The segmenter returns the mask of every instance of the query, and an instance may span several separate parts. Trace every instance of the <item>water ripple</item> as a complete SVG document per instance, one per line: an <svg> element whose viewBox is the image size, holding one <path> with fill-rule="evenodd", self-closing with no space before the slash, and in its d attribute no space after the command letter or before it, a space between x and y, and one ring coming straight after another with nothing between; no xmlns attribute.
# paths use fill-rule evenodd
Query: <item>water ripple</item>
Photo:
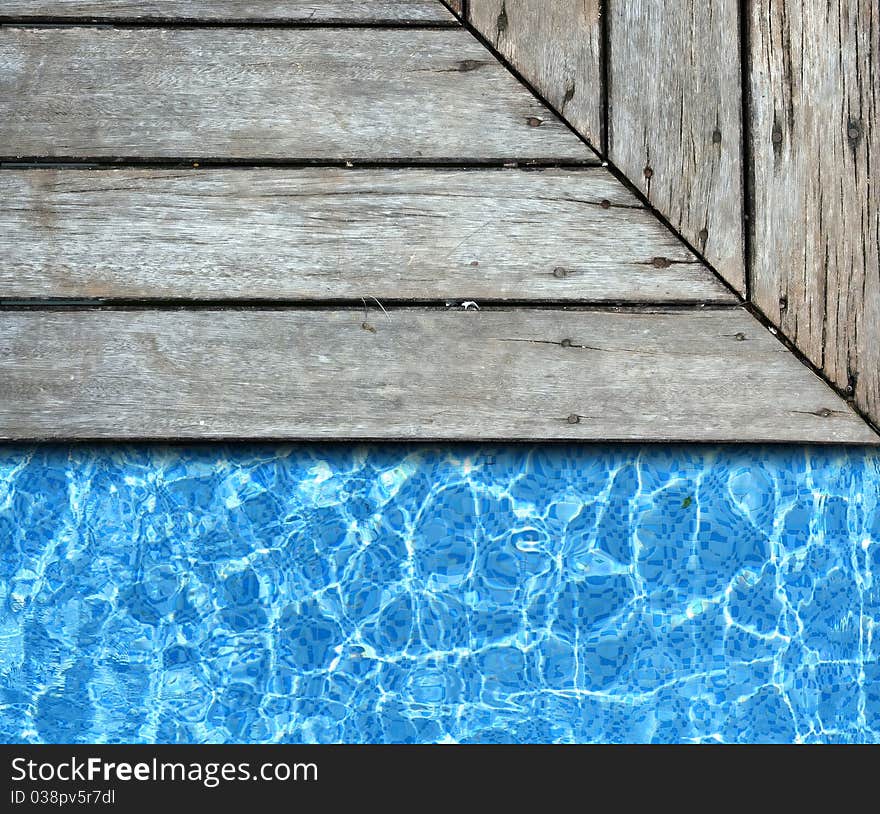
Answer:
<svg viewBox="0 0 880 814"><path fill-rule="evenodd" d="M7 742L225 742L880 741L880 581L880 457L865 450L728 447L307 447L92 448L75 446L0 449L0 739Z"/></svg>

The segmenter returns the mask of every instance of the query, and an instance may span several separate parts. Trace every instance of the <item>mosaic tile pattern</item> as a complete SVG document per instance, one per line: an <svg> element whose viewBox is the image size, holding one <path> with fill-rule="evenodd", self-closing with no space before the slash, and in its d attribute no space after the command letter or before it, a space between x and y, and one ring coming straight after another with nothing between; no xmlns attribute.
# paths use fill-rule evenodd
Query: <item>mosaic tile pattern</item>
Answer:
<svg viewBox="0 0 880 814"><path fill-rule="evenodd" d="M0 448L0 740L7 742L223 742L880 741L880 478L880 456L864 450L671 447L302 447L90 448Z"/></svg>

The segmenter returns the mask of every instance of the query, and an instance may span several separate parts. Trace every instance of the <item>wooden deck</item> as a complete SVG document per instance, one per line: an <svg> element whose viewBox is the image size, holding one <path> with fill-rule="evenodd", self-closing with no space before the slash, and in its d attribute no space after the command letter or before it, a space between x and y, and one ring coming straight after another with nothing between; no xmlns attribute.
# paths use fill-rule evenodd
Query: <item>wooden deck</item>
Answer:
<svg viewBox="0 0 880 814"><path fill-rule="evenodd" d="M874 0L751 0L714 0L704 4L689 0L551 0L466 0L463 15L564 118L602 152L695 250L878 428L880 424L880 200L875 157L880 154L880 47L880 5Z"/></svg>
<svg viewBox="0 0 880 814"><path fill-rule="evenodd" d="M0 358L0 439L336 439L646 440L876 442L878 438L851 408L744 308L736 294L659 221L572 131L522 85L437 2L281 2L254 13L251 3L12 0L4 4L0 43Z"/></svg>

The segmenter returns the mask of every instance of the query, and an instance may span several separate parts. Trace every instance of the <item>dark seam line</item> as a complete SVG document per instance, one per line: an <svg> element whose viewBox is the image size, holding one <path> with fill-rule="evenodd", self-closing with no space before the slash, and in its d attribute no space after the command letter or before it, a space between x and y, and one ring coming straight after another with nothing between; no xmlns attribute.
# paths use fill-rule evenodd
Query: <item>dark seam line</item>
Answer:
<svg viewBox="0 0 880 814"><path fill-rule="evenodd" d="M750 11L749 0L739 0L739 24L741 75L741 131L742 203L742 227L745 299L751 302L753 298L753 256L755 203L754 188L754 169L752 160L754 143L751 125L751 56Z"/></svg>
<svg viewBox="0 0 880 814"><path fill-rule="evenodd" d="M460 4L461 6L461 14L457 13L448 0L439 0L457 20L468 20L470 15L470 10L469 6L470 0L461 0Z"/></svg>
<svg viewBox="0 0 880 814"><path fill-rule="evenodd" d="M611 0L600 0L599 10L600 34L600 67L601 85L600 89L601 107L601 155L607 158L610 153L611 134L610 129L611 70L610 65L611 57L610 4Z"/></svg>
<svg viewBox="0 0 880 814"><path fill-rule="evenodd" d="M657 301L535 299L493 299L479 300L477 308L464 308L463 303L475 302L463 296L428 299L384 299L365 292L364 296L330 299L227 298L214 300L163 298L16 298L0 299L0 312L31 311L61 312L106 311L315 311L348 310L354 313L376 313L400 311L431 311L442 312L465 311L475 314L482 312L535 311L547 310L571 312L612 311L618 313L632 312L636 313L731 310L741 307L738 303L721 301L689 301L675 300Z"/></svg>
<svg viewBox="0 0 880 814"><path fill-rule="evenodd" d="M145 445L179 447L225 444L257 447L282 444L309 444L335 446L355 444L425 446L440 444L444 446L478 445L482 447L493 445L529 446L534 445L575 445L593 447L609 445L645 446L680 445L688 448L726 445L744 447L800 448L805 444L821 447L844 447L874 450L879 444L846 440L836 441L814 440L805 441L750 440L722 437L710 440L695 440L674 436L659 438L593 438L551 437L537 436L533 438L494 436L487 437L469 436L448 437L427 435L418 437L353 435L339 436L284 435L274 436L230 436L205 434L198 436L24 436L0 439L0 449L25 444L77 446L98 446L119 447L129 445Z"/></svg>
<svg viewBox="0 0 880 814"><path fill-rule="evenodd" d="M152 169L192 169L209 168L220 169L291 168L390 169L427 168L455 170L482 169L582 169L600 167L598 160L590 158L579 160L544 158L425 158L359 159L355 157L350 158L314 159L269 158L261 157L244 159L224 157L185 156L166 158L149 158L134 156L103 157L87 156L80 157L0 156L0 169L122 169L129 168Z"/></svg>
<svg viewBox="0 0 880 814"><path fill-rule="evenodd" d="M36 16L0 17L0 25L9 27L32 28L69 28L150 29L162 28L175 29L187 28L210 29L253 28L304 29L372 29L376 28L393 29L447 30L461 28L461 23L454 17L448 20L417 20L379 19L361 20L340 18L314 21L291 18L287 19L255 18L230 18L219 20L208 20L196 18L179 18L145 17L138 18L85 16L64 18Z"/></svg>
<svg viewBox="0 0 880 814"><path fill-rule="evenodd" d="M689 249L706 268L711 271L722 284L750 314L769 330L803 364L822 380L835 393L880 437L880 424L874 422L855 402L853 395L835 385L817 366L813 364L781 330L771 322L755 304L742 296L694 246L676 230L669 220L651 203L641 191L610 159L607 154L599 153L593 145L552 105L515 69L469 21L464 21L464 27L539 101L558 116L579 139L602 158L602 165L636 197L650 213L654 215L676 239Z"/></svg>

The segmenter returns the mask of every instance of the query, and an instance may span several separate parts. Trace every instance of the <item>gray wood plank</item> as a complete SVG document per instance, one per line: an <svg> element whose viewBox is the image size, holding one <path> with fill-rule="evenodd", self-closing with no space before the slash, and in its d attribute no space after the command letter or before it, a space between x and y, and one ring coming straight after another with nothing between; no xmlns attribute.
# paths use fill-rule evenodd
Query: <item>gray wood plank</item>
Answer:
<svg viewBox="0 0 880 814"><path fill-rule="evenodd" d="M537 3L532 0L471 0L469 4L469 20L542 95L560 113L599 150L602 144L602 88L600 0L555 0L549 3Z"/></svg>
<svg viewBox="0 0 880 814"><path fill-rule="evenodd" d="M31 18L121 20L192 20L227 21L280 20L296 22L306 21L320 24L354 22L416 22L437 23L450 22L454 19L438 0L278 0L124 0L4 0L0 13L3 17L20 19Z"/></svg>
<svg viewBox="0 0 880 814"><path fill-rule="evenodd" d="M848 406L742 309L522 311L373 310L366 319L361 309L213 310L20 310L0 312L0 438L373 438L377 439L692 440L874 442L878 440Z"/></svg>
<svg viewBox="0 0 880 814"><path fill-rule="evenodd" d="M235 29L102 29L78 27L50 29L0 28L0 156L189 158L352 160L505 160L594 161L591 152L463 29Z"/></svg>
<svg viewBox="0 0 880 814"><path fill-rule="evenodd" d="M0 298L75 298L322 299L331 298L522 300L732 302L731 293L605 169L452 171L427 169L359 170L304 168L300 169L120 170L0 170L0 255Z"/></svg>
<svg viewBox="0 0 880 814"><path fill-rule="evenodd" d="M737 0L711 0L707 4L690 0L635 0L610 3L609 156L673 225L741 294L745 291L741 145L741 84Z"/></svg>
<svg viewBox="0 0 880 814"><path fill-rule="evenodd" d="M880 195L876 162L880 156L880 49L878 45L880 14L876 0L846 0L840 3L755 0L751 5L751 80L754 187L753 297L756 303L837 386L854 391L856 403L880 424Z"/></svg>

